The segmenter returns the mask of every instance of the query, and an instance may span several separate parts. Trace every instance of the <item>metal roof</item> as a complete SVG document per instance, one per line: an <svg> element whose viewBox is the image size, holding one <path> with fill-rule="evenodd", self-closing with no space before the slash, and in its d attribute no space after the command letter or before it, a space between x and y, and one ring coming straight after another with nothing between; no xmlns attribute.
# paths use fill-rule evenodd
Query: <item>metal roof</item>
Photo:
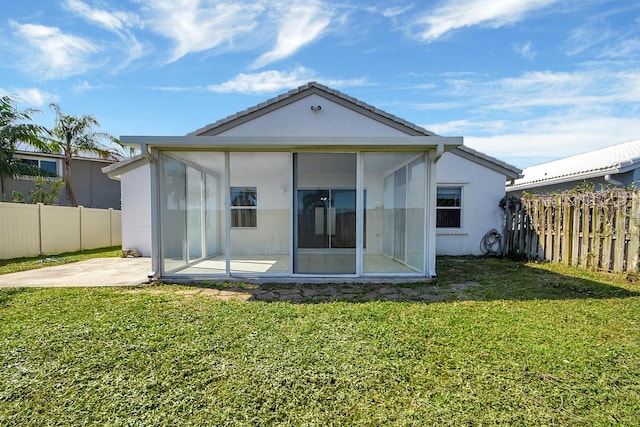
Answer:
<svg viewBox="0 0 640 427"><path fill-rule="evenodd" d="M517 179L511 184L507 186L507 190L524 189L547 185L556 184L603 176L609 174L623 173L636 168L640 166L640 139L623 143L545 163L528 167L523 170L522 178Z"/></svg>

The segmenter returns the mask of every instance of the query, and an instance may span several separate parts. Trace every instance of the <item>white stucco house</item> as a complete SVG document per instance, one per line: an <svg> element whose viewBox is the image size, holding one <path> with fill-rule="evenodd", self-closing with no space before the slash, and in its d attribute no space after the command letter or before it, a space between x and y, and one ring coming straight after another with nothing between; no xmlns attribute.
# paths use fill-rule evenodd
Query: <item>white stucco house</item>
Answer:
<svg viewBox="0 0 640 427"><path fill-rule="evenodd" d="M152 257L153 275L170 280L209 280L250 279L304 280L316 278L350 280L435 277L435 254L479 254L481 237L493 228L500 229L502 221L499 202L505 195L505 181L519 176L519 169L463 146L462 137L443 137L325 86L313 82L183 136L121 136L121 143L139 147L142 154L104 169L111 178L121 180L123 245Z"/></svg>

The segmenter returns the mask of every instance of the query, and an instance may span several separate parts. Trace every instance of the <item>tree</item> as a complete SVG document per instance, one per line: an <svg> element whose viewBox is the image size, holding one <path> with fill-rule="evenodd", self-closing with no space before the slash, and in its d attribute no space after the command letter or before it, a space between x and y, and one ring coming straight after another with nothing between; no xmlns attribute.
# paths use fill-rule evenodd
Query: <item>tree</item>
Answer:
<svg viewBox="0 0 640 427"><path fill-rule="evenodd" d="M31 115L40 111L33 109L19 110L13 98L9 96L1 96L0 101L0 189L2 200L6 200L5 178L14 178L25 175L38 176L49 176L49 172L35 166L26 164L15 158L15 151L19 143L24 143L42 151L48 151L47 141L41 136L47 131L44 127L31 123Z"/></svg>
<svg viewBox="0 0 640 427"><path fill-rule="evenodd" d="M50 144L51 150L63 154L64 170L64 180L66 188L68 202L73 206L77 206L76 194L73 186L71 169L72 163L72 158L80 154L89 155L96 155L101 158L106 159L119 160L118 154L108 146L100 141L117 142L115 138L107 133L98 132L93 129L100 126L96 118L90 115L83 115L79 117L63 114L57 104L51 103L50 107L55 110L56 116Z"/></svg>

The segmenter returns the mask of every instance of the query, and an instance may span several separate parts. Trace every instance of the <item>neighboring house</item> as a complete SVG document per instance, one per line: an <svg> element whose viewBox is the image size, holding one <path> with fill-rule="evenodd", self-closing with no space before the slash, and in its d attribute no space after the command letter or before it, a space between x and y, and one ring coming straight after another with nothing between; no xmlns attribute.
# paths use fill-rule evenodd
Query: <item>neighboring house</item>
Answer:
<svg viewBox="0 0 640 427"><path fill-rule="evenodd" d="M483 234L501 226L499 202L504 196L504 180L516 177L520 170L463 146L461 137L442 137L325 86L313 82L184 136L122 136L120 142L141 148L142 154L103 169L111 177L122 181L123 245L151 256L155 276L174 280L270 278L286 279L335 278L351 280L371 278L415 278L435 276L435 254L477 254Z"/></svg>
<svg viewBox="0 0 640 427"><path fill-rule="evenodd" d="M90 208L109 208L120 209L120 185L112 180L102 172L102 168L110 165L114 161L93 158L75 157L72 160L72 174L78 205ZM63 156L54 154L47 154L28 151L17 151L15 155L16 158L54 173L61 179L64 175L64 169ZM9 200L13 191L20 191L23 195L24 199L28 201L30 192L35 190L35 178L26 176L19 179L6 179L6 195ZM63 186L58 196L57 205L67 205L67 200L66 190Z"/></svg>
<svg viewBox="0 0 640 427"><path fill-rule="evenodd" d="M520 178L514 180L507 184L506 189L508 195L520 197L524 191L534 194L546 194L570 190L585 184L593 185L596 190L608 187L630 186L640 180L640 139L541 164L525 168Z"/></svg>

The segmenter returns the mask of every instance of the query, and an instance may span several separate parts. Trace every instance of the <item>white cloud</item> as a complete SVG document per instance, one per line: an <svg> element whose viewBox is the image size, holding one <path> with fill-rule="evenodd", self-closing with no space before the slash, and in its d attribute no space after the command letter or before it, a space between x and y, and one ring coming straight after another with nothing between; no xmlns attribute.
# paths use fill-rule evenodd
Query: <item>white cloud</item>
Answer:
<svg viewBox="0 0 640 427"><path fill-rule="evenodd" d="M580 27L573 29L567 42L568 46L567 53L570 56L578 55L602 43L615 37L616 36L615 32L601 25L597 25L593 23L589 23Z"/></svg>
<svg viewBox="0 0 640 427"><path fill-rule="evenodd" d="M115 32L131 26L138 22L138 19L136 15L131 13L118 11L114 12L110 12L94 8L79 0L66 0L64 4L66 8L90 21L98 24L108 30Z"/></svg>
<svg viewBox="0 0 640 427"><path fill-rule="evenodd" d="M469 109L476 108L493 112L497 110L506 111L516 108L523 109L545 107L566 107L597 106L609 104L616 105L622 103L636 103L640 98L640 70L617 71L597 68L573 72L536 71L526 72L519 76L493 80L480 80L476 78L461 78L445 80L443 91L451 98L459 98L459 107L465 106Z"/></svg>
<svg viewBox="0 0 640 427"><path fill-rule="evenodd" d="M263 12L264 8L260 3L215 2L217 3L206 2L204 6L200 0L140 0L144 12L148 14L147 22L153 31L173 41L175 45L166 63L172 63L189 54L206 51L217 48L230 50L234 45L236 37L249 35L258 25L257 18Z"/></svg>
<svg viewBox="0 0 640 427"><path fill-rule="evenodd" d="M59 101L59 97L36 88L15 89L10 91L0 88L0 96L8 95L14 97L20 103L35 107L39 107L50 104L50 103Z"/></svg>
<svg viewBox="0 0 640 427"><path fill-rule="evenodd" d="M411 3L410 5L404 6L400 6L387 8L383 10L381 12L384 17L393 19L404 14L415 7Z"/></svg>
<svg viewBox="0 0 640 427"><path fill-rule="evenodd" d="M512 50L524 58L530 60L534 59L537 53L533 49L533 45L531 41L529 41L523 44L515 44L512 46Z"/></svg>
<svg viewBox="0 0 640 427"><path fill-rule="evenodd" d="M361 78L344 80L334 79L325 79L319 78L314 71L303 67L300 67L288 72L272 70L249 74L241 73L234 78L221 84L207 86L207 90L218 93L239 93L248 94L271 93L295 88L303 85L313 80L317 81L335 88L349 86L351 87L368 85L365 79Z"/></svg>
<svg viewBox="0 0 640 427"><path fill-rule="evenodd" d="M426 128L443 135L464 135L466 145L520 167L527 166L639 138L640 120L637 116L640 97L640 70L634 69L620 71L595 66L574 72L535 71L523 73L514 77L492 80L480 75L463 76L449 81L445 76L438 86L438 91L448 96L445 100L452 109L459 108L464 119L422 124ZM413 108L423 110L431 105L414 104Z"/></svg>
<svg viewBox="0 0 640 427"><path fill-rule="evenodd" d="M102 51L100 47L83 38L63 33L59 28L30 24L21 24L11 21L10 25L14 32L14 36L23 50L25 57L21 66L30 72L43 79L63 78L83 73L97 64L92 55Z"/></svg>
<svg viewBox="0 0 640 427"><path fill-rule="evenodd" d="M521 168L577 154L612 145L638 139L637 129L640 128L640 119L610 116L565 114L552 117L545 117L537 120L524 122L519 129L510 129L505 132L493 135L483 136L465 136L465 145L498 158Z"/></svg>
<svg viewBox="0 0 640 427"><path fill-rule="evenodd" d="M105 85L98 85L89 83L87 80L83 80L74 85L73 90L77 92L82 92L94 90L98 90L111 88L111 86Z"/></svg>
<svg viewBox="0 0 640 427"><path fill-rule="evenodd" d="M292 55L304 46L322 36L331 21L331 15L330 11L322 7L320 3L316 1L294 4L285 4L286 11L278 11L282 13L282 18L279 24L277 41L275 47L270 51L262 55L254 62L253 67L255 69L259 68Z"/></svg>
<svg viewBox="0 0 640 427"><path fill-rule="evenodd" d="M314 78L314 71L300 67L290 72L285 72L273 70L250 74L241 73L231 80L218 85L210 85L206 88L212 92L223 93L242 93L249 94L277 92L286 89L291 89L304 84Z"/></svg>
<svg viewBox="0 0 640 427"><path fill-rule="evenodd" d="M604 58L625 59L629 59L633 60L637 59L640 54L640 39L636 38L622 40L615 44L604 49L600 56Z"/></svg>
<svg viewBox="0 0 640 427"><path fill-rule="evenodd" d="M144 52L143 46L136 38L131 29L133 27L140 26L140 21L137 15L129 12L117 11L110 12L105 10L94 8L79 0L66 0L65 5L69 10L92 23L94 23L115 34L119 37L122 45L117 47L117 51L125 52L126 56L123 62L116 70L122 69L128 65L133 61L143 56Z"/></svg>
<svg viewBox="0 0 640 427"><path fill-rule="evenodd" d="M552 5L559 0L520 0L516 1L506 0L447 0L443 5L417 19L416 23L419 27L426 26L418 35L419 39L429 42L437 39L454 30L472 26L481 25L493 28L498 28L518 21L531 12Z"/></svg>

